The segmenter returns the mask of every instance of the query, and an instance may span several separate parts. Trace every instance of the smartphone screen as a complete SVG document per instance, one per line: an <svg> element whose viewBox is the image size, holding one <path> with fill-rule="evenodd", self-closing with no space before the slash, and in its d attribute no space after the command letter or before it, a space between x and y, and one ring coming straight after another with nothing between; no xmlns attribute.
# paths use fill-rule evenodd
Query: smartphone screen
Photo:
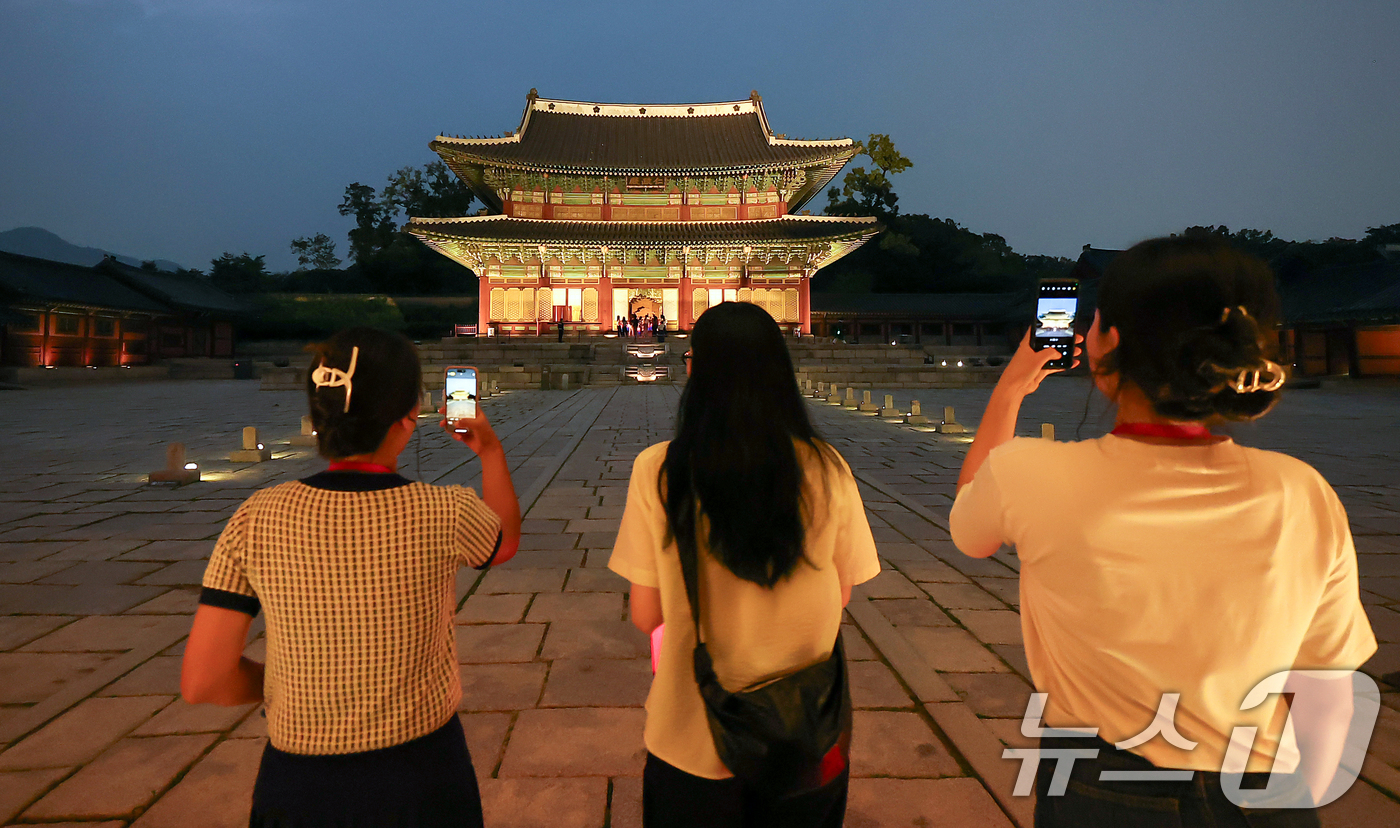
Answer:
<svg viewBox="0 0 1400 828"><path fill-rule="evenodd" d="M1077 310L1078 281L1070 279L1042 280L1038 288L1036 315L1032 330L1031 345L1033 349L1056 348L1063 356L1046 364L1051 368L1068 368L1072 365L1074 345L1074 323Z"/></svg>
<svg viewBox="0 0 1400 828"><path fill-rule="evenodd" d="M450 367L446 369L445 386L446 416L447 420L475 419L478 394L476 369L471 367Z"/></svg>

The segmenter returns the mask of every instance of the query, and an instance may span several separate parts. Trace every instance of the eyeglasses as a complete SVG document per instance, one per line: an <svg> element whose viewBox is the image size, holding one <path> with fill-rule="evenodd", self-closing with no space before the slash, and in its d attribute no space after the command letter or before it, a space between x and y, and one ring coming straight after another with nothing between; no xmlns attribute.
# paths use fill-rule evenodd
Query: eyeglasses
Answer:
<svg viewBox="0 0 1400 828"><path fill-rule="evenodd" d="M687 361L691 359L692 355L690 351L688 351L683 354L683 359Z"/></svg>

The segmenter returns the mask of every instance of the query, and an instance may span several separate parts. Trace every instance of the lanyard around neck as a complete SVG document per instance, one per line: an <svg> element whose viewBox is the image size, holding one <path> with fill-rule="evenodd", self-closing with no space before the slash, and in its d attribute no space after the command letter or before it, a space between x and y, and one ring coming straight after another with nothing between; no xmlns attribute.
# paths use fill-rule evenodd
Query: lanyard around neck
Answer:
<svg viewBox="0 0 1400 828"><path fill-rule="evenodd" d="M353 461L336 461L329 464L328 470L333 472L340 471L349 471L375 473L395 473L394 469L388 466L373 463Z"/></svg>
<svg viewBox="0 0 1400 828"><path fill-rule="evenodd" d="M1197 424L1184 425L1164 423L1123 423L1116 426L1110 433L1121 436L1137 436L1195 440L1209 439L1214 437L1207 427Z"/></svg>

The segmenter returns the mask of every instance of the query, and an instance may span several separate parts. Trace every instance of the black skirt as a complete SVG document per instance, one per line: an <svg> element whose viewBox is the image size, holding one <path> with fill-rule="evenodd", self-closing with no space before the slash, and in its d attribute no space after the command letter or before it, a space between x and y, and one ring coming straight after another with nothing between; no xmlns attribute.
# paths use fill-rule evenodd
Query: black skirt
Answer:
<svg viewBox="0 0 1400 828"><path fill-rule="evenodd" d="M284 752L268 744L264 751L253 793L250 828L482 828L483 820L479 790L460 721L455 714L445 725L429 734L401 744L382 749L342 755L301 755Z"/></svg>

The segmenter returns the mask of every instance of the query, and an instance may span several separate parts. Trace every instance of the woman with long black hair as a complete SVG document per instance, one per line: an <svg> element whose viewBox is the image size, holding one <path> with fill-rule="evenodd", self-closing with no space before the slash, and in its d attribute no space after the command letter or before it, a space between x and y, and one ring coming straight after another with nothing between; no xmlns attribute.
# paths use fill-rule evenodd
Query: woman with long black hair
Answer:
<svg viewBox="0 0 1400 828"><path fill-rule="evenodd" d="M775 802L736 778L719 758L691 660L697 639L680 561L683 554L697 560L700 626L720 683L730 693L783 677L831 658L852 585L872 578L880 571L874 543L852 472L837 452L817 436L809 420L782 333L773 318L756 304L725 302L708 309L693 326L687 363L688 382L680 400L675 439L646 448L634 463L624 515L609 567L631 582L630 610L633 623L647 634L665 621L663 644L647 707L643 808L645 826L840 826L844 818L848 773L844 754L824 769L819 788Z"/></svg>
<svg viewBox="0 0 1400 828"><path fill-rule="evenodd" d="M1019 554L1022 624L1030 672L1043 701L1043 725L1061 731L1041 739L1042 749L1095 751L1075 762L1067 781L1042 755L1037 774L1036 828L1064 826L1211 826L1217 828L1318 825L1312 803L1324 800L1345 744L1353 703L1351 674L1377 650L1360 600L1356 556L1344 509L1330 485L1308 464L1283 454L1240 446L1217 428L1265 416L1279 400L1287 371L1277 362L1279 302L1268 266L1213 238L1175 237L1144 241L1116 257L1104 274L1085 346L1094 384L1118 409L1111 434L1070 443L1013 437L1020 403L1046 378L1054 350L1033 351L1024 339L993 394L962 469L950 521L951 538L966 555L983 557L1010 543ZM1289 670L1286 703L1275 689L1250 702L1262 682ZM1269 794L1256 789L1272 771Z"/></svg>

